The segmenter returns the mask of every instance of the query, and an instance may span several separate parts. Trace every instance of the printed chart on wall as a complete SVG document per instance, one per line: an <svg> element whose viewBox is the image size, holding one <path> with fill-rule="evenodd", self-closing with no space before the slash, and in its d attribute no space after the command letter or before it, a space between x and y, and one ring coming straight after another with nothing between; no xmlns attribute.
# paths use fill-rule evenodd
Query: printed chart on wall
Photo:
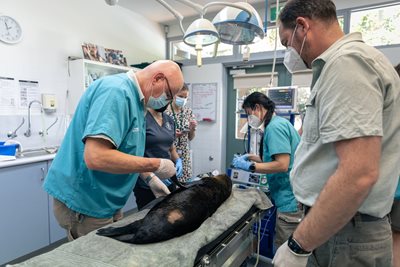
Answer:
<svg viewBox="0 0 400 267"><path fill-rule="evenodd" d="M195 116L197 121L208 121L212 122L216 120L217 88L217 83L192 83L192 110Z"/></svg>
<svg viewBox="0 0 400 267"><path fill-rule="evenodd" d="M40 102L40 94L39 83L36 81L19 80L20 94L20 108L27 108L30 102L34 100L39 100ZM36 104L35 108L39 110L41 109Z"/></svg>
<svg viewBox="0 0 400 267"><path fill-rule="evenodd" d="M35 100L39 100L40 102L41 97L39 85L38 81L19 80L15 78L9 77L0 77L0 115L14 115L25 111L28 107L30 101ZM31 110L40 111L40 105L34 105Z"/></svg>
<svg viewBox="0 0 400 267"><path fill-rule="evenodd" d="M14 78L6 77L0 77L0 114L3 115L8 115L15 114L17 111L19 103L18 99L19 97L17 84Z"/></svg>

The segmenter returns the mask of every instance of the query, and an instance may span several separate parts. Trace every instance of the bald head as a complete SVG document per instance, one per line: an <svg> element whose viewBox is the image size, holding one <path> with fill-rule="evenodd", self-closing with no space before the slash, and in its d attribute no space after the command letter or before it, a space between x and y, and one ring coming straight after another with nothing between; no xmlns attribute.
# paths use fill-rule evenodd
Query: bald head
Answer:
<svg viewBox="0 0 400 267"><path fill-rule="evenodd" d="M176 95L183 86L184 81L182 73L178 64L170 60L159 60L154 62L140 71L136 72L136 76L143 93L145 95L146 101L151 94L156 97L162 94L165 90L169 91L170 88L172 96Z"/></svg>

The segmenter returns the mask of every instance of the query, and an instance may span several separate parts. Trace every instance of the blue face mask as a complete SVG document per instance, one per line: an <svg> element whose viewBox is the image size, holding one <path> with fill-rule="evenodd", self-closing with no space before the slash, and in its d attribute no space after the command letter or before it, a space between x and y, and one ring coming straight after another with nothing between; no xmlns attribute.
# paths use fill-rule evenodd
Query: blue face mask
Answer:
<svg viewBox="0 0 400 267"><path fill-rule="evenodd" d="M150 96L148 102L146 106L152 109L159 109L164 107L168 105L170 101L168 99L167 101L167 96L165 92L162 92L164 93L160 96L156 98L152 96Z"/></svg>
<svg viewBox="0 0 400 267"><path fill-rule="evenodd" d="M184 107L187 102L187 98L183 98L176 96L175 100L175 104L179 107Z"/></svg>

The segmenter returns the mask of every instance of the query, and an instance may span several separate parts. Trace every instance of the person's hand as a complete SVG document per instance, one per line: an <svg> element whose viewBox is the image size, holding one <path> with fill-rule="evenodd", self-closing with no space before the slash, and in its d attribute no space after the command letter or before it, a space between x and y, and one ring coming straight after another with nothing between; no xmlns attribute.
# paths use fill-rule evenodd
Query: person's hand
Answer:
<svg viewBox="0 0 400 267"><path fill-rule="evenodd" d="M149 182L148 180L148 185L155 196L157 198L170 194L170 192L168 188L157 176L153 175Z"/></svg>
<svg viewBox="0 0 400 267"><path fill-rule="evenodd" d="M162 179L169 178L176 174L176 171L174 163L171 160L167 159L160 159L160 165L159 167L154 173L158 178Z"/></svg>
<svg viewBox="0 0 400 267"><path fill-rule="evenodd" d="M249 171L250 165L253 163L250 161L248 161L246 157L244 157L248 155L245 155L241 156L236 156L234 157L231 165L235 168L242 169L248 171Z"/></svg>
<svg viewBox="0 0 400 267"><path fill-rule="evenodd" d="M181 130L177 129L176 130L176 137L178 138L182 136L183 134L183 132Z"/></svg>
<svg viewBox="0 0 400 267"><path fill-rule="evenodd" d="M175 163L176 171L176 175L179 179L183 174L183 163L181 158L178 158Z"/></svg>
<svg viewBox="0 0 400 267"><path fill-rule="evenodd" d="M275 267L304 267L306 266L308 261L309 255L305 255L297 254L291 250L288 246L288 241L285 242L285 243L278 248L272 262Z"/></svg>
<svg viewBox="0 0 400 267"><path fill-rule="evenodd" d="M189 122L189 130L195 130L197 126L197 121L195 119L191 119Z"/></svg>

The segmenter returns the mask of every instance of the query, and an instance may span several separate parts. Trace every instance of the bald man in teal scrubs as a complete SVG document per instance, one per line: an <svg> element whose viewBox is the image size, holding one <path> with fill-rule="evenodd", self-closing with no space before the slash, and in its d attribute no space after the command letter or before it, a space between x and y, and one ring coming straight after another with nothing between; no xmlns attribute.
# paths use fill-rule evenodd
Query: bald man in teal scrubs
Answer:
<svg viewBox="0 0 400 267"><path fill-rule="evenodd" d="M174 175L176 171L173 162L167 159L143 158L145 139L145 119L146 107L159 108L169 104L173 97L183 87L183 77L178 65L170 60L157 61L140 71L107 76L92 83L82 96L58 153L52 164L44 184L44 188L54 199L54 210L55 216L61 226L67 230L69 240L73 240L120 218L120 210L125 204L138 178L138 173L147 172L155 172L159 178L168 178ZM154 181L151 185L158 186Z"/></svg>

